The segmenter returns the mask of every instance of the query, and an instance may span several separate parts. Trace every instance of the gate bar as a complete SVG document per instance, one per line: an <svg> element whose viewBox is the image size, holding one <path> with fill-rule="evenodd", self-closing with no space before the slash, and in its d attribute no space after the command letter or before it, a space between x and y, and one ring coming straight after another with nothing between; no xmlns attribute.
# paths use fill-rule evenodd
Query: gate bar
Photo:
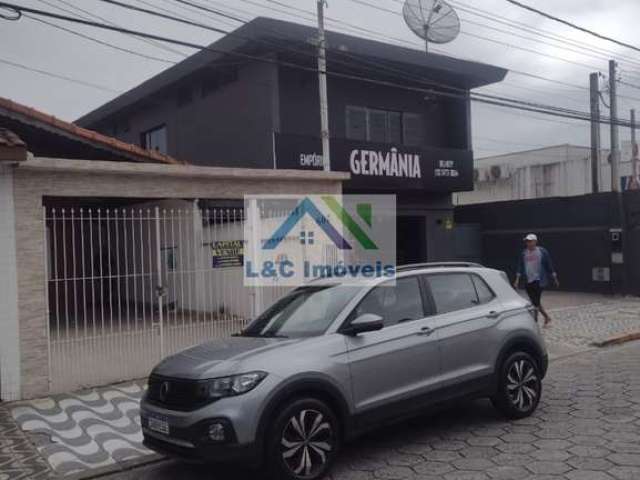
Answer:
<svg viewBox="0 0 640 480"><path fill-rule="evenodd" d="M155 222L156 244L156 264L158 280L157 283L157 291L159 323L160 347L160 359L164 358L164 337L163 302L164 291L163 293L162 269L161 242L160 229L160 210L157 205L155 208Z"/></svg>

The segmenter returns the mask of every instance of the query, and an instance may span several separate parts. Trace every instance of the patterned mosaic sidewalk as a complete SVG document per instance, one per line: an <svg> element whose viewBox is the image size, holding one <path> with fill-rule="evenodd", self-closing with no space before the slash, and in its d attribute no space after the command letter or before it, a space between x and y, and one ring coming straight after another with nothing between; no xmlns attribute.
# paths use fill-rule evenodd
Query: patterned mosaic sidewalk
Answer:
<svg viewBox="0 0 640 480"><path fill-rule="evenodd" d="M10 410L13 419L35 445L40 455L47 460L54 472L59 475L65 475L93 468L104 467L152 453L142 446L142 438L139 416L139 401L143 392L143 386L136 383L129 384L113 386L78 394L60 395L49 398L12 404ZM0 467L0 480L3 480L4 469Z"/></svg>
<svg viewBox="0 0 640 480"><path fill-rule="evenodd" d="M16 424L10 413L7 409L0 407L0 480L19 480L23 479L36 480L40 480L51 479L55 477L52 470L45 459L38 451Z"/></svg>

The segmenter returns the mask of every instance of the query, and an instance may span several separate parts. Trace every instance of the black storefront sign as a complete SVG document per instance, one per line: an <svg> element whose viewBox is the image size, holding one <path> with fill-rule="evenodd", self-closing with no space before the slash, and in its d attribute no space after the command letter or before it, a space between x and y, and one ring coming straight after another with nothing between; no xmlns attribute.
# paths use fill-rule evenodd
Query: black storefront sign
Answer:
<svg viewBox="0 0 640 480"><path fill-rule="evenodd" d="M467 191L473 189L473 155L471 151L428 147L410 147L362 142L333 138L331 142L331 169L335 171L343 171L351 173L351 180L346 184L346 188L387 191L418 190L437 192ZM275 133L276 165L278 169L304 169L319 170L323 169L321 140L317 137L281 134Z"/></svg>

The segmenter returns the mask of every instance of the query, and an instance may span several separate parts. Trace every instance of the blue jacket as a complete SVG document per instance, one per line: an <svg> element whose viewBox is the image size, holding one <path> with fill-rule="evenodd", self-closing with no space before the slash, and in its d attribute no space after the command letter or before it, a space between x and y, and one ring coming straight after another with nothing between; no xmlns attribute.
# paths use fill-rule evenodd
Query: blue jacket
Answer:
<svg viewBox="0 0 640 480"><path fill-rule="evenodd" d="M549 252L543 247L538 247L542 256L541 260L542 266L540 274L540 287L547 287L549 284L550 277L555 271ZM517 273L523 278L526 284L526 277L525 258L526 248L520 254L517 269Z"/></svg>

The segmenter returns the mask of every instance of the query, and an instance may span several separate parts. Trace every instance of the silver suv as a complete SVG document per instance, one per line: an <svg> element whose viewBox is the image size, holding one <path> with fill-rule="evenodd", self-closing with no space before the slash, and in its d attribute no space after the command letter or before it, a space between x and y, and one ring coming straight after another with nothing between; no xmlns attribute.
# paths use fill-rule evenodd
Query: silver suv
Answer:
<svg viewBox="0 0 640 480"><path fill-rule="evenodd" d="M531 306L512 289L505 274L472 263L414 265L399 268L395 287L376 280L360 286L346 286L325 279L297 289L275 303L238 335L197 345L162 361L151 373L146 394L140 407L145 446L159 452L188 459L265 465L272 477L282 479L319 479L327 473L342 443L377 425L420 413L428 406L461 397L490 397L494 405L510 419L530 416L538 404L548 363L546 349Z"/></svg>

